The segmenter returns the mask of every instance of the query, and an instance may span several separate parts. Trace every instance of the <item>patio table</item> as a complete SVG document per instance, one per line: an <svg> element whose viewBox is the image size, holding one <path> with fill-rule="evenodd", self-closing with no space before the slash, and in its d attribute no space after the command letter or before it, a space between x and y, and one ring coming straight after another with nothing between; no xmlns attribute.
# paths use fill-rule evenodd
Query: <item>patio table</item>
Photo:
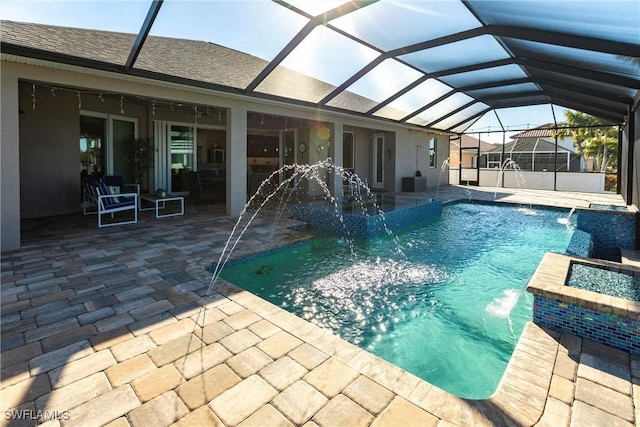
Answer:
<svg viewBox="0 0 640 427"><path fill-rule="evenodd" d="M161 195L155 193L151 194L141 194L140 199L139 210L142 211L155 209L156 218L162 218L181 215L184 215L184 197L175 195L168 193ZM169 210L168 206L169 202L179 203L179 210L173 209L169 212L165 213L161 211ZM154 207L149 207L143 208L142 200L154 204Z"/></svg>

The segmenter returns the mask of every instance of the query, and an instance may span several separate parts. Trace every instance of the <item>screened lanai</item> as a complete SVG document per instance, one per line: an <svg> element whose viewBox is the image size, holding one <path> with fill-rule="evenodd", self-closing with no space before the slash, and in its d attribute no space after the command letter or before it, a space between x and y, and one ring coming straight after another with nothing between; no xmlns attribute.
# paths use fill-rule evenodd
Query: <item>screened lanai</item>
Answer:
<svg viewBox="0 0 640 427"><path fill-rule="evenodd" d="M24 12L25 2L6 2L3 6L3 18L120 32L135 35L117 40L127 48L129 54L105 60L104 51L85 51L78 45L73 56L64 58L67 63L101 68L248 95L276 99L423 127L460 133L470 130L483 118L493 123L493 129L513 129L524 124L509 122L508 108L542 105L570 108L592 114L611 124L624 124L640 85L640 5L633 1L548 2L544 1L312 1L190 2L158 0L150 2L53 2ZM193 73L200 64L181 62L179 49L164 67L148 60L157 45L158 37L199 40L236 49L268 61L238 75ZM1 47L4 53L28 54L43 59L58 59L64 48L43 49L36 38L31 46L17 45L4 36ZM303 87L283 83L282 67L310 76L325 84ZM220 65L224 59L203 50L201 62Z"/></svg>

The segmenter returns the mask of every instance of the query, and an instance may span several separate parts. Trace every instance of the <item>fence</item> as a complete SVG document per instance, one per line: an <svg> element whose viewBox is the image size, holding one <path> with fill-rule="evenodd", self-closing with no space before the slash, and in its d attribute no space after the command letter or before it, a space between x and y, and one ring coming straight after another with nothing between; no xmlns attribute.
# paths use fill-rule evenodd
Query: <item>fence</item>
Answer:
<svg viewBox="0 0 640 427"><path fill-rule="evenodd" d="M547 172L507 170L501 171L497 169L479 169L479 185L486 187L515 188L549 190L554 190L554 180L555 182L555 190L562 191L597 193L605 193L605 173L567 172ZM455 185L466 184L466 178L475 182L476 170L463 170L463 178L461 183L459 169L449 169L449 183Z"/></svg>

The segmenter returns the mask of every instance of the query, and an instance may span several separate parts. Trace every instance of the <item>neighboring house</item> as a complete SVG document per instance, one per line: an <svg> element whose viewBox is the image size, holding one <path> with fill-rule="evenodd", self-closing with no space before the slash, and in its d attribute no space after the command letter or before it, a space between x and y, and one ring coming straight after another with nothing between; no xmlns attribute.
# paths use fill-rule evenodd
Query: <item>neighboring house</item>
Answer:
<svg viewBox="0 0 640 427"><path fill-rule="evenodd" d="M468 135L463 135L459 136L452 136L450 140L449 167L449 183L460 183L464 182L474 185L480 185L480 178L478 160L482 152L491 149L494 145Z"/></svg>
<svg viewBox="0 0 640 427"><path fill-rule="evenodd" d="M504 162L509 159L515 162L522 171L583 171L585 167L584 159L576 151L571 137L558 138L557 148L551 128L551 123L511 136L512 141L503 145L494 146L487 150L482 150L480 166L484 168L501 168Z"/></svg>
<svg viewBox="0 0 640 427"><path fill-rule="evenodd" d="M460 167L460 158L462 158L462 168L476 168L479 155L483 153L491 150L497 146L468 135L462 135L460 136L451 136L450 143L449 165L452 169Z"/></svg>
<svg viewBox="0 0 640 427"><path fill-rule="evenodd" d="M148 139L154 143L154 164L140 185L151 193L159 188L178 194L188 194L187 175L190 171L211 170L226 181L226 214L239 215L258 179L286 164L312 164L331 158L336 164L352 169L376 191L400 191L402 177L415 175L416 167L427 179L428 186L438 185L441 165L448 155L449 135L389 121L319 109L311 105L286 101L284 97L293 92L300 99L317 100L335 87L278 65L252 95L244 90L269 63L257 57L208 42L149 36L132 70L124 67L137 35L57 26L1 21L0 34L4 46L11 46L10 54L5 48L1 54L2 128L2 251L20 247L20 219L77 213L81 210L81 176L133 175L126 162L125 144L134 139ZM339 100L359 111L369 110L373 101L345 91ZM340 180L330 180L335 189L342 188ZM311 186L302 189L314 195L318 188Z"/></svg>

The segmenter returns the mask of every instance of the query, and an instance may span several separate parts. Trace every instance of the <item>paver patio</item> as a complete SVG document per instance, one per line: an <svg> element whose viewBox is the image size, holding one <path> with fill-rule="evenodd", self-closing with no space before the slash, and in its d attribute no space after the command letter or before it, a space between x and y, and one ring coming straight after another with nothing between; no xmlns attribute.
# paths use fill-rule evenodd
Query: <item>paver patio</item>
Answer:
<svg viewBox="0 0 640 427"><path fill-rule="evenodd" d="M143 215L139 224L99 231L93 217L71 216L25 222L22 250L2 254L2 339L0 401L4 410L2 425L90 426L237 425L241 426L438 425L538 425L543 426L638 425L640 418L640 358L575 337L527 324L498 389L490 399L478 401L460 399L366 352L249 293L221 280L209 290L210 274L205 269L215 263L235 221L215 206L187 206L185 216L158 220ZM593 203L622 204L618 196L501 189L495 199L508 202L573 207ZM303 237L283 222L273 234L265 217L249 229L235 255L258 252ZM467 198L493 200L495 190L451 186L439 190L440 200Z"/></svg>

